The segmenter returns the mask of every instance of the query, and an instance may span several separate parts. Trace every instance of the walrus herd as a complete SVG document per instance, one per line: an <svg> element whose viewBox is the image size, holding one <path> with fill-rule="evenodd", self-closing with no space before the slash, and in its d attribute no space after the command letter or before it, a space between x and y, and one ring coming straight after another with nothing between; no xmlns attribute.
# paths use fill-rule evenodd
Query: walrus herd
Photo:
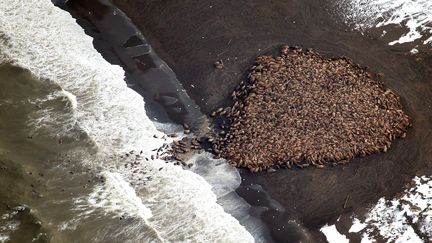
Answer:
<svg viewBox="0 0 432 243"><path fill-rule="evenodd" d="M218 109L211 114L217 125L214 135L208 137L213 153L224 158L234 166L247 168L254 172L285 167L297 166L301 168L311 166L322 167L327 164L335 165L347 162L357 156L364 156L374 153L388 151L393 140L399 137L405 137L407 129L410 125L410 120L403 110L399 97L392 91L387 89L362 67L355 64L348 58L326 58L312 50L282 45L279 56L259 56L251 69L246 82L242 81L232 94L232 106Z"/></svg>

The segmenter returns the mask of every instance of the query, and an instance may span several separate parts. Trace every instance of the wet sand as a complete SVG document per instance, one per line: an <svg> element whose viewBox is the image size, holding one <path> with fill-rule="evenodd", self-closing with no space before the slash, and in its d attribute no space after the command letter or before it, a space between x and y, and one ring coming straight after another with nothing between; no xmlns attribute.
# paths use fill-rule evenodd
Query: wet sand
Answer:
<svg viewBox="0 0 432 243"><path fill-rule="evenodd" d="M117 0L113 1L124 11L140 29L161 58L172 68L188 93L205 114L217 107L230 104L230 95L235 86L246 76L247 69L259 54L276 54L281 43L310 47L328 56L347 56L364 66L369 66L371 72L384 74L382 82L399 95L409 116L413 118L413 125L404 140L398 140L386 154L377 154L354 160L347 166L321 169L310 168L306 169L280 170L273 173L252 174L245 170L240 170L244 180L237 192L252 205L251 214L260 217L269 228L273 239L278 242L294 242L307 237L288 221L293 220L307 227L312 241L325 241L324 237L318 230L323 224L335 222L340 215L347 215L353 212L361 215L367 206L384 196L390 197L403 190L403 186L415 175L430 174L432 170L430 148L432 144L432 85L430 81L432 74L432 59L430 54L409 55L409 46L391 47L380 41L349 31L325 11L326 2L315 0L299 1L235 1L223 0L215 2L209 1L148 1ZM215 69L212 64L219 59L223 60L225 69ZM349 198L344 209L345 200L349 194ZM91 4L84 7L91 8Z"/></svg>

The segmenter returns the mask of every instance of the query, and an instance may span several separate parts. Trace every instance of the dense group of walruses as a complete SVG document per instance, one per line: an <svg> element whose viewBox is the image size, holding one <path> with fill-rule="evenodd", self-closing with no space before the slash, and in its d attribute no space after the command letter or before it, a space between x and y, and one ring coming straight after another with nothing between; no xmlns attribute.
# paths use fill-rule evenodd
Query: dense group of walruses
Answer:
<svg viewBox="0 0 432 243"><path fill-rule="evenodd" d="M398 96L373 79L367 71L347 58L326 58L311 50L304 50L300 48L282 45L279 57L259 56L250 71L248 82L242 81L232 94L233 106L218 109L211 114L218 125L216 136L208 138L212 151L218 156L225 158L232 165L247 168L254 172L282 167L305 167L311 165L319 167L329 164L345 163L357 156L364 156L374 153L387 151L395 138L406 136L406 131L410 124L410 120L403 110Z"/></svg>

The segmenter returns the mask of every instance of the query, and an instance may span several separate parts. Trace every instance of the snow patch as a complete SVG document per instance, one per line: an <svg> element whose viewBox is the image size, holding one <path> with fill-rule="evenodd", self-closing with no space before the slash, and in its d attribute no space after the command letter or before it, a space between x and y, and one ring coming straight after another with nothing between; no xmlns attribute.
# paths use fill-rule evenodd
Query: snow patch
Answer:
<svg viewBox="0 0 432 243"><path fill-rule="evenodd" d="M328 242L331 243L349 243L348 237L347 239L346 236L342 234L337 230L335 225L330 225L332 226L324 225L326 226L322 227L320 231L325 235Z"/></svg>
<svg viewBox="0 0 432 243"><path fill-rule="evenodd" d="M383 238L390 242L423 242L423 238L432 242L432 177L421 176L413 178L414 186L405 190L402 196L388 200L381 198L375 206L368 213L366 218L362 223L358 218L354 219L353 225L349 232L364 232L364 238L373 239L377 237L372 232L379 232L378 238Z"/></svg>
<svg viewBox="0 0 432 243"><path fill-rule="evenodd" d="M432 1L428 0L340 0L335 3L336 14L341 16L345 23L364 33L369 29L395 25L403 27L406 31L396 39L390 42L389 45L401 44L411 42L422 39L424 44L432 44ZM384 31L383 35L387 34Z"/></svg>

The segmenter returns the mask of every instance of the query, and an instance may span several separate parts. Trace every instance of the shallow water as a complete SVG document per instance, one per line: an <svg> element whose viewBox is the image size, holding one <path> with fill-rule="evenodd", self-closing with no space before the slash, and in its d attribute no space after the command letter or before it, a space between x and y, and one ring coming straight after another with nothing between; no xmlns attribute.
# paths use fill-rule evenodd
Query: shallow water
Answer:
<svg viewBox="0 0 432 243"><path fill-rule="evenodd" d="M251 242L253 238L239 222L215 202L221 199L227 206L231 202L248 207L237 198L226 197L240 183L237 171L225 164L205 158L213 173L219 173L225 180L211 180L213 186L219 185L217 194L202 176L156 158L155 149L172 140L159 130L178 132L178 127L171 123L153 123L147 115L142 97L127 86L122 69L105 61L93 47L91 40L74 21L68 13L52 5L51 1L36 1L26 4L19 1L0 2L1 97L2 119L2 158L21 170L22 184L34 177L35 182L23 188L24 193L17 192L5 193L10 203L27 205L35 222L28 222L28 234L46 234L39 237L53 242L92 242L99 241L122 242L160 242L197 241ZM10 226L14 219L2 221L1 227L6 229L0 241L20 241L13 235L22 229ZM153 70L169 77L170 69L160 61ZM10 176L17 185L20 178L11 172ZM154 122L165 114L155 112ZM194 115L193 107L183 109ZM32 224L39 225L43 230L36 228L32 231ZM199 163L191 166L199 172ZM179 100L188 98L175 93ZM237 216L245 218L245 213Z"/></svg>
<svg viewBox="0 0 432 243"><path fill-rule="evenodd" d="M56 238L46 227L47 221L52 219L47 219L47 215L44 211L49 209L53 214L69 210L73 201L74 196L79 196L91 182L93 176L84 176L78 181L71 178L70 171L80 172L80 169L70 164L71 160L65 158L66 155L58 151L72 151L76 149L84 150L87 145L84 141L80 144L72 144L65 139L60 145L57 137L48 136L48 132L44 128L35 133L32 125L28 123L30 117L34 116L38 111L47 107L58 108L67 107L68 102L64 97L51 95L60 91L58 86L47 83L46 80L40 80L27 71L9 64L1 64L0 69L0 80L2 104L0 106L1 120L1 162L4 167L2 179L2 207L6 207L6 211L2 212L2 219L17 220L17 229L3 231L5 239L9 238L13 242L25 242L34 238L43 243L52 237ZM6 220L2 222L3 227L13 221ZM63 113L63 109L58 109L57 113ZM17 210L20 206L26 210ZM55 205L62 201L61 206Z"/></svg>

